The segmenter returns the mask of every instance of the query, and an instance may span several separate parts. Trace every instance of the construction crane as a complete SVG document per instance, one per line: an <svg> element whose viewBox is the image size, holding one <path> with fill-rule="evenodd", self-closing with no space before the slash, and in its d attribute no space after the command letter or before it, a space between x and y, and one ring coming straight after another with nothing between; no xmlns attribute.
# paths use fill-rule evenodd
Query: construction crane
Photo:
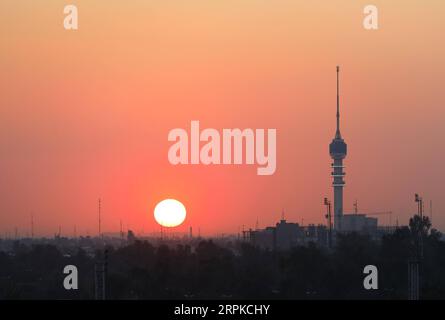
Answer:
<svg viewBox="0 0 445 320"><path fill-rule="evenodd" d="M392 211L382 211L384 212L380 212L364 213L369 216L382 215L389 215L389 225L392 226Z"/></svg>
<svg viewBox="0 0 445 320"><path fill-rule="evenodd" d="M392 226L392 211L384 211L380 212L377 212L365 213L366 212L362 213L368 216L381 215L389 215L389 225ZM353 204L354 210L354 214L358 214L358 202L356 199Z"/></svg>

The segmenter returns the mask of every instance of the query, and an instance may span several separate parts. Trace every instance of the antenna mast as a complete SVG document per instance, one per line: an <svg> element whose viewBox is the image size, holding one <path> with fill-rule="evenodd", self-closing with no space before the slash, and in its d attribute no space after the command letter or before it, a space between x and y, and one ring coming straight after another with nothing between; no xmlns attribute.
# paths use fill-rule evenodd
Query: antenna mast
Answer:
<svg viewBox="0 0 445 320"><path fill-rule="evenodd" d="M34 236L34 224L33 215L31 212L31 237L33 240Z"/></svg>
<svg viewBox="0 0 445 320"><path fill-rule="evenodd" d="M336 72L337 80L337 113L336 111L337 124L336 137L338 138L342 137L340 135L340 122L339 117L340 119L339 104L339 72L340 68L338 65L336 68L337 74Z"/></svg>
<svg viewBox="0 0 445 320"><path fill-rule="evenodd" d="M99 198L98 201L98 225L99 237L101 237L101 198Z"/></svg>
<svg viewBox="0 0 445 320"><path fill-rule="evenodd" d="M430 221L432 225L433 213L433 204L431 199L430 202Z"/></svg>

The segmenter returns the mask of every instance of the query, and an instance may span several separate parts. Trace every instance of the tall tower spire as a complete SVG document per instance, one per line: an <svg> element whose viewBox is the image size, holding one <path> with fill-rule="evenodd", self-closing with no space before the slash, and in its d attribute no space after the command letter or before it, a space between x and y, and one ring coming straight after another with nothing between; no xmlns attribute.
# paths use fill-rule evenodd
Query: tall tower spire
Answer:
<svg viewBox="0 0 445 320"><path fill-rule="evenodd" d="M338 66L336 67L337 77L337 107L336 118L337 122L336 133L335 137L341 139L340 128L340 114L339 109L340 105L339 100L339 75L340 67Z"/></svg>
<svg viewBox="0 0 445 320"><path fill-rule="evenodd" d="M347 146L340 134L340 114L339 109L340 105L339 100L339 65L336 69L337 97L336 106L337 107L336 114L336 131L335 136L329 146L330 155L334 162L331 164L332 170L331 176L333 177L334 201L334 230L339 231L341 230L341 221L343 214L343 196L344 178L345 174L343 170L343 160L346 156L347 152Z"/></svg>

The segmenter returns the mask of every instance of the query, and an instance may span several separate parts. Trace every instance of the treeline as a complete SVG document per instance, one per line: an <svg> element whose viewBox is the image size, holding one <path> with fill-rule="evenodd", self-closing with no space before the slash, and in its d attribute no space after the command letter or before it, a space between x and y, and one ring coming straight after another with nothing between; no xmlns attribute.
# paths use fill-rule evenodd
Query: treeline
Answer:
<svg viewBox="0 0 445 320"><path fill-rule="evenodd" d="M201 241L193 250L188 246L182 245L173 248L163 245L156 247L147 242L139 241L119 249L108 248L107 298L114 299L406 299L408 295L408 261L419 254L419 242L422 246L421 281L421 299L445 299L445 243L438 232L430 229L429 221L413 218L409 227L399 228L395 233L385 236L379 241L373 241L365 235L351 234L339 236L333 250L313 246L297 247L285 252L274 252L255 247L242 242L223 247L210 240ZM68 257L61 254L55 246L37 245L30 248L16 243L13 256L0 251L0 299L94 299L94 271L96 259L88 256L80 248L75 254ZM75 265L79 272L79 290L68 290L63 289L63 267L69 264ZM374 265L378 268L379 286L377 290L365 290L363 286L364 275L363 270L366 265Z"/></svg>

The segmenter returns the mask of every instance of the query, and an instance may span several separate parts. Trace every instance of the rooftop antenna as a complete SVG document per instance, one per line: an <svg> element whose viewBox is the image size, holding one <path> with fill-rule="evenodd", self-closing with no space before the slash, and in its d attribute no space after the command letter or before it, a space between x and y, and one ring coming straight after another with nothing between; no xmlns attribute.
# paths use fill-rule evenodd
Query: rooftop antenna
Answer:
<svg viewBox="0 0 445 320"><path fill-rule="evenodd" d="M255 230L258 230L259 228L259 224L258 215L256 219Z"/></svg>
<svg viewBox="0 0 445 320"><path fill-rule="evenodd" d="M120 220L120 236L122 240L124 236L123 230L122 221L122 220Z"/></svg>
<svg viewBox="0 0 445 320"><path fill-rule="evenodd" d="M285 220L285 216L284 209L283 207L281 215L281 220L284 221Z"/></svg>
<svg viewBox="0 0 445 320"><path fill-rule="evenodd" d="M357 200L355 200L353 205L354 207L354 212L357 216L358 212L358 204Z"/></svg>

